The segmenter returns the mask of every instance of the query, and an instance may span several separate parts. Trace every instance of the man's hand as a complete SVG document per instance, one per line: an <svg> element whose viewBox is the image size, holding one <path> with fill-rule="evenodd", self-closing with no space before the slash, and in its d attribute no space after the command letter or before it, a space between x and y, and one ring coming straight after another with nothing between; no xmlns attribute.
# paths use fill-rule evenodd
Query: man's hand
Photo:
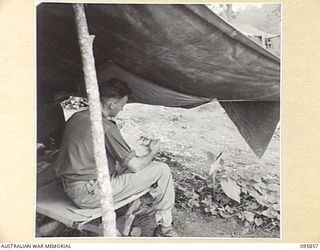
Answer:
<svg viewBox="0 0 320 250"><path fill-rule="evenodd" d="M148 146L149 147L151 141L152 140L147 137L143 136L140 137L141 145Z"/></svg>
<svg viewBox="0 0 320 250"><path fill-rule="evenodd" d="M150 139L147 137L141 136L140 140L141 140L143 146L146 146L148 148L149 152L151 152L155 154L157 154L159 152L160 148L160 144L159 139Z"/></svg>
<svg viewBox="0 0 320 250"><path fill-rule="evenodd" d="M159 140L151 140L149 144L150 151L154 153L155 154L157 154L159 152L160 148L160 144Z"/></svg>
<svg viewBox="0 0 320 250"><path fill-rule="evenodd" d="M149 149L149 153L143 156L137 156L132 158L128 163L128 169L133 172L137 172L139 171L148 165L152 160L155 155L159 152L160 148L160 144L159 140L155 140L146 139L142 140L142 145L148 148Z"/></svg>

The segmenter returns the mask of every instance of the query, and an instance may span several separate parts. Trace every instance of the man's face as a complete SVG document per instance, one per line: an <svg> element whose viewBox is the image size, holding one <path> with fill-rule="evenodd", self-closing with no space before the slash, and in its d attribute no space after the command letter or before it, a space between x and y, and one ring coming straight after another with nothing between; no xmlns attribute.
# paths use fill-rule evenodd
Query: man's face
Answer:
<svg viewBox="0 0 320 250"><path fill-rule="evenodd" d="M116 117L120 111L121 112L123 109L123 108L127 102L128 101L128 97L126 96L121 99L115 99L111 102L110 106L110 110L109 115L111 117Z"/></svg>

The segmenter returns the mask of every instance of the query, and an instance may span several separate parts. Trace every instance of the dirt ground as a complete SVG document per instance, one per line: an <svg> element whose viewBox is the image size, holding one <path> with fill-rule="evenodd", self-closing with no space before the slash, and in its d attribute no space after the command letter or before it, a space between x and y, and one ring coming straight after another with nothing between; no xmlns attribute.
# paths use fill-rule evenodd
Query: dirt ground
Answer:
<svg viewBox="0 0 320 250"><path fill-rule="evenodd" d="M206 152L210 152L216 156L223 151L222 158L233 171L245 170L253 173L258 171L279 181L280 177L280 156L279 151L280 131L278 127L263 157L259 160L246 143L221 106L216 101L193 109L171 108L138 104L127 104L116 120L124 137L132 148L139 154L144 150L139 145L141 135L161 140L161 151L174 155L174 160L180 163L180 169L170 166L176 181L182 176L194 173L207 176L209 169ZM182 209L177 205L173 212L174 224L181 237L252 238L278 238L280 234L279 230L270 230L257 227L246 227L241 223L231 218L226 219L207 215L198 211ZM147 237L152 235L155 224L153 218L153 212L149 208L149 212L137 216L133 225L141 229L141 236ZM143 197L141 206L151 207L150 197ZM67 117L73 112L68 110Z"/></svg>
<svg viewBox="0 0 320 250"><path fill-rule="evenodd" d="M206 151L210 151L216 156L223 151L223 159L230 164L234 164L237 168L242 166L255 165L259 168L267 170L272 174L279 175L279 128L270 143L265 153L261 159L258 159L249 147L225 112L217 102L214 102L192 109L170 108L155 106L136 104L130 104L126 105L124 111L119 114L118 123L125 138L133 148L138 149L140 135L155 138L160 138L161 144L161 150L169 152L179 157L179 160L182 161L188 170L200 173L208 172L209 167L206 163Z"/></svg>
<svg viewBox="0 0 320 250"><path fill-rule="evenodd" d="M139 153L139 140L140 136L147 136L153 138L160 139L162 151L169 152L175 155L175 160L179 162L183 165L183 169L178 169L172 168L174 176L195 173L202 175L208 174L209 166L207 160L206 151L210 151L216 156L223 151L223 160L236 171L240 169L253 169L256 171L262 171L266 174L278 179L280 174L279 162L279 128L278 128L263 157L259 160L246 143L235 126L221 107L216 101L197 108L191 109L170 108L137 104L128 104L125 108L123 112L119 114L118 123L120 126L124 137L135 150ZM262 238L279 237L279 231L270 231L257 228L254 230L251 228L246 228L242 225L231 219L227 219L217 218L193 211L186 211L176 208L173 213L174 217L175 225L181 236L192 237L229 237ZM151 236L154 225L150 216L145 218L136 226L142 225L142 236Z"/></svg>

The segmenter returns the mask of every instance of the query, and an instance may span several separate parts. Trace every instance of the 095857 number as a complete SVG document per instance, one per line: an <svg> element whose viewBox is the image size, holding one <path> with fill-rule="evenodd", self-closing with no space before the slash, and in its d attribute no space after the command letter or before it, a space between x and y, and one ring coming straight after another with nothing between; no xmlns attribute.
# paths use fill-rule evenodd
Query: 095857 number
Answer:
<svg viewBox="0 0 320 250"><path fill-rule="evenodd" d="M318 244L300 244L300 248L313 249L318 248Z"/></svg>

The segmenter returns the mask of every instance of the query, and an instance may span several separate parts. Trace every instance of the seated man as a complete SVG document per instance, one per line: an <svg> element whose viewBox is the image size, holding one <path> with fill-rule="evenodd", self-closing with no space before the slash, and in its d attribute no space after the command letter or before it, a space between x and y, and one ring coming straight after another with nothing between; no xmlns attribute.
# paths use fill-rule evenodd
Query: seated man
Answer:
<svg viewBox="0 0 320 250"><path fill-rule="evenodd" d="M100 96L102 111L102 115L105 138L105 144L111 181L114 202L118 202L142 191L156 183L155 187L150 192L156 212L156 220L157 226L154 232L154 236L173 237L178 236L172 225L172 216L171 211L174 206L175 195L171 172L168 166L164 163L152 161L153 157L159 152L159 141L151 141L148 147L149 153L141 157L136 156L135 151L130 148L123 138L117 124L111 120L122 110L128 99L130 91L125 83L117 79L111 79L101 84L100 89ZM67 196L77 205L82 208L95 208L100 206L99 190L98 189L96 167L93 152L89 114L89 110L85 110L74 114L67 122L61 145L61 151L56 162L56 175L61 178Z"/></svg>

